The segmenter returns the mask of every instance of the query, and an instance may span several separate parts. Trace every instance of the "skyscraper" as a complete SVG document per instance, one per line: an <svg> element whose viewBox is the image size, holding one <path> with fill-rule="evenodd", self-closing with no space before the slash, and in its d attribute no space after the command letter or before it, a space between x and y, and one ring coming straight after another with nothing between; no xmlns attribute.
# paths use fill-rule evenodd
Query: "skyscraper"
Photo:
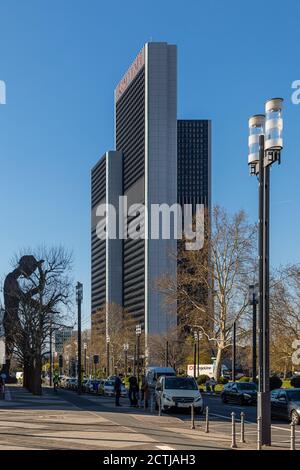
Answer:
<svg viewBox="0 0 300 470"><path fill-rule="evenodd" d="M92 264L91 268L92 306L92 344L97 340L97 329L106 330L106 336L108 333L107 329L108 325L107 317L105 327L99 323L104 320L98 312L112 302L122 306L122 240L111 238L108 230L106 230L106 239L100 238L98 231L100 225L105 224L106 208L110 205L118 208L119 197L122 193L122 156L121 152L113 151L108 151L101 158L92 170L91 181L91 208L92 212L91 229L91 256Z"/></svg>
<svg viewBox="0 0 300 470"><path fill-rule="evenodd" d="M211 120L191 120L187 119L185 120L178 120L177 127L177 164L178 184L177 188L178 194L178 201L181 205L186 204L192 204L195 212L195 204L203 204L209 213L211 208Z"/></svg>
<svg viewBox="0 0 300 470"><path fill-rule="evenodd" d="M92 337L97 327L97 311L106 304L113 302L125 308L145 332L147 355L147 340L150 335L166 333L177 321L176 305L172 312L164 301L163 294L157 289L156 282L167 275L172 277L175 283L177 274L177 239L172 236L166 239L150 237L154 223L151 214L152 205L192 204L195 210L196 204L203 204L209 211L211 202L211 167L210 158L211 122L206 120L177 120L177 47L166 43L149 43L144 46L115 89L115 151L106 152L92 171ZM141 218L138 210L128 215L128 223L136 222L144 236L139 239L126 238L115 240L99 240L97 229L100 219L97 210L101 203L114 204L118 216L123 212L118 203L119 196L127 197L126 208L141 204L145 205L145 218ZM110 320L106 315L106 335ZM173 221L170 217L171 231Z"/></svg>
<svg viewBox="0 0 300 470"><path fill-rule="evenodd" d="M171 205L177 201L177 53L176 46L165 43L150 43L146 44L115 89L116 147L123 155L123 192L128 198L128 204L143 203L148 210L152 204L167 204ZM170 315L163 303L162 295L156 290L154 285L157 279L167 273L176 277L176 265L170 255L176 251L176 240L151 240L149 236L151 229L151 219L148 211L144 226L145 232L145 240L124 240L123 247L123 306L143 325L146 335L165 332L175 320L175 316Z"/></svg>

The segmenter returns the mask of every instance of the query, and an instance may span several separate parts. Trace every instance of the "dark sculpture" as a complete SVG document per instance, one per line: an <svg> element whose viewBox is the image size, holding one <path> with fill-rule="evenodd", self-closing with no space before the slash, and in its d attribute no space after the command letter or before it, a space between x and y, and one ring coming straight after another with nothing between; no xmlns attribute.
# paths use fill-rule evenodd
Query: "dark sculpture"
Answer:
<svg viewBox="0 0 300 470"><path fill-rule="evenodd" d="M6 363L4 364L1 372L6 374L6 377L9 378L10 365L14 344L14 335L22 330L22 329L18 315L20 302L22 300L29 300L40 291L40 286L35 287L25 292L21 289L18 280L21 276L28 278L33 274L36 269L39 269L41 275L42 274L41 267L43 260L37 261L34 256L30 255L22 256L16 269L7 275L4 284L4 299L5 309L3 321L5 336L5 347Z"/></svg>

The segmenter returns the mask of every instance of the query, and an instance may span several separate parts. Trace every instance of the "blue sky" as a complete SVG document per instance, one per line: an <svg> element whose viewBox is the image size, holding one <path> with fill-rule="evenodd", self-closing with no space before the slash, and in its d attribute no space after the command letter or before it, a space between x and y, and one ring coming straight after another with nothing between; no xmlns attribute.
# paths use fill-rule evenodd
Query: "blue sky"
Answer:
<svg viewBox="0 0 300 470"><path fill-rule="evenodd" d="M113 89L145 41L165 41L178 44L178 118L211 118L213 125L213 202L222 204L231 211L245 208L254 222L257 211L257 182L248 176L247 161L247 120L250 115L263 112L264 100L279 95L285 99L284 132L285 145L281 166L272 168L271 259L273 265L300 261L299 251L300 227L298 204L300 199L299 177L300 173L299 143L300 107L291 103L292 81L299 79L300 5L297 0L283 1L195 0L110 1L90 0L0 0L0 79L7 83L7 105L0 105L0 206L1 210L0 253L0 277L8 271L12 255L24 246L62 244L74 251L74 277L85 285L84 326L88 326L90 302L90 169L105 150L113 148Z"/></svg>

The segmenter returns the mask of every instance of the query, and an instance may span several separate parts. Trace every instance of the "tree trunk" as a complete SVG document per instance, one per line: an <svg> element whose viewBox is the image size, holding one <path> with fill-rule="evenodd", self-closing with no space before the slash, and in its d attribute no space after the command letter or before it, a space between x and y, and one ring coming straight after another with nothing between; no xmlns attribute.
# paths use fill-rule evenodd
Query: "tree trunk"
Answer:
<svg viewBox="0 0 300 470"><path fill-rule="evenodd" d="M34 362L31 373L31 384L30 391L35 395L41 395L42 393L41 375L42 369L42 364L41 355L37 354L35 359Z"/></svg>
<svg viewBox="0 0 300 470"><path fill-rule="evenodd" d="M217 355L216 358L214 372L214 377L216 381L219 381L221 375L221 371L222 359L223 348L218 345Z"/></svg>

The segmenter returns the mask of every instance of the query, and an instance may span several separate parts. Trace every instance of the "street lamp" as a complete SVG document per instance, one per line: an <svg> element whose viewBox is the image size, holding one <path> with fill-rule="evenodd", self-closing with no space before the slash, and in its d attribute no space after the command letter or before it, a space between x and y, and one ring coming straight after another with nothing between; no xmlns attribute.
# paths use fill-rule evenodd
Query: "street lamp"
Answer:
<svg viewBox="0 0 300 470"><path fill-rule="evenodd" d="M232 381L235 382L236 378L236 319L233 323L233 334L232 353Z"/></svg>
<svg viewBox="0 0 300 470"><path fill-rule="evenodd" d="M87 344L88 343L84 342L84 366L85 374L87 377Z"/></svg>
<svg viewBox="0 0 300 470"><path fill-rule="evenodd" d="M83 298L83 284L79 282L77 282L76 289L76 297L78 312L78 362L77 366L78 384L78 394L81 394L82 388L81 383L82 379L81 374L81 306Z"/></svg>
<svg viewBox="0 0 300 470"><path fill-rule="evenodd" d="M125 374L125 378L127 378L128 360L128 355L129 345L128 343L124 343L123 346L125 359L124 362Z"/></svg>
<svg viewBox="0 0 300 470"><path fill-rule="evenodd" d="M137 348L137 380L139 384L140 366L140 338L142 331L142 329L141 324L137 324L136 327Z"/></svg>
<svg viewBox="0 0 300 470"><path fill-rule="evenodd" d="M106 361L107 361L106 365L107 377L109 377L110 373L110 337L108 334L106 337Z"/></svg>
<svg viewBox="0 0 300 470"><path fill-rule="evenodd" d="M256 339L257 331L257 315L258 293L258 285L256 284L251 284L253 285L249 285L249 299L248 303L253 307L252 322L253 322L252 327L252 377L253 381L255 381L257 376L256 364L257 360L257 337Z"/></svg>
<svg viewBox="0 0 300 470"><path fill-rule="evenodd" d="M194 377L198 377L199 376L200 360L200 340L202 336L200 331L198 330L200 329L196 329L195 331L194 329L194 368L195 374L194 372ZM197 343L197 352L196 349L196 341ZM196 356L197 358L197 367L196 364Z"/></svg>
<svg viewBox="0 0 300 470"><path fill-rule="evenodd" d="M250 174L258 176L259 184L259 297L259 329L259 380L258 403L257 414L261 421L261 433L260 440L263 445L271 445L271 414L270 399L269 368L269 250L270 175L270 167L275 162L280 163L281 157L281 151L283 147L282 131L283 127L282 112L283 98L275 98L266 102L265 107L265 115L255 115L249 119L249 149L248 162L250 169Z"/></svg>

